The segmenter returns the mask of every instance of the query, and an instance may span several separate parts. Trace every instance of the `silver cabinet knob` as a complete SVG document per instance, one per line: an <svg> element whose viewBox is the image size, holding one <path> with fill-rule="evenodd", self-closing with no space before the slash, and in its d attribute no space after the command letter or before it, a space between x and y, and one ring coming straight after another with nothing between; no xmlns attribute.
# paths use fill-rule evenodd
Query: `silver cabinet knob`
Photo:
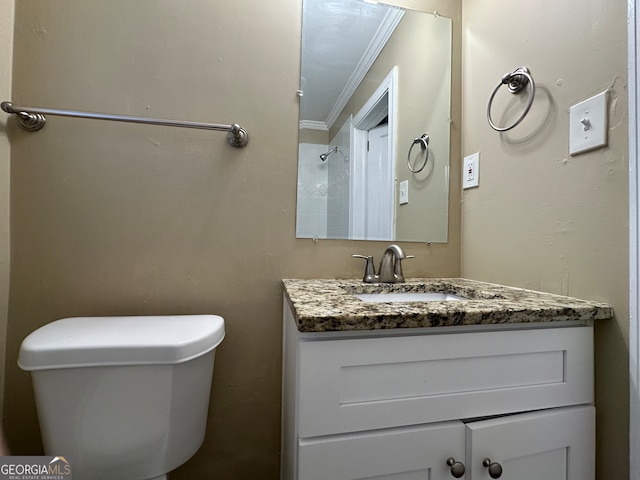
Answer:
<svg viewBox="0 0 640 480"><path fill-rule="evenodd" d="M465 473L465 467L463 463L456 461L453 457L449 457L446 462L450 469L451 475L455 478L461 478Z"/></svg>
<svg viewBox="0 0 640 480"><path fill-rule="evenodd" d="M494 479L500 478L503 472L502 466L498 462L493 462L488 458L483 458L482 465L488 469L489 476Z"/></svg>

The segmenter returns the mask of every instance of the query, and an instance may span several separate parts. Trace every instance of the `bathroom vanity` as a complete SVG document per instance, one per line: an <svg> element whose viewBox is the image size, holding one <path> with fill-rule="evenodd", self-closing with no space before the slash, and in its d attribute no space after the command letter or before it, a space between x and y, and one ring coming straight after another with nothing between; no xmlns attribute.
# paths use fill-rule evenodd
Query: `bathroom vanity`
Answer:
<svg viewBox="0 0 640 480"><path fill-rule="evenodd" d="M484 479L497 478L526 480L553 479L589 480L594 478L595 438L595 415L593 385L593 322L614 316L610 305L463 279L415 279L402 284L367 284L354 280L284 280L282 455L282 480L353 480L357 479L396 480ZM405 293L438 293L452 296L453 300L407 300ZM388 294L389 302L379 296L356 298L356 294Z"/></svg>

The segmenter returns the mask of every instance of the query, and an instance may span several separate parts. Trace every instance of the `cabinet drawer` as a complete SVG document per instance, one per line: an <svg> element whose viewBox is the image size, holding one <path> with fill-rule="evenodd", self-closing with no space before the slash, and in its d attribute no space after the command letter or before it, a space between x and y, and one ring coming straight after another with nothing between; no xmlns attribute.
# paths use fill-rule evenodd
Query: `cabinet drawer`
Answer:
<svg viewBox="0 0 640 480"><path fill-rule="evenodd" d="M593 327L576 327L492 332L440 334L417 336L309 341L301 339L299 347L298 420L300 438L509 413L577 404L584 404L593 402Z"/></svg>

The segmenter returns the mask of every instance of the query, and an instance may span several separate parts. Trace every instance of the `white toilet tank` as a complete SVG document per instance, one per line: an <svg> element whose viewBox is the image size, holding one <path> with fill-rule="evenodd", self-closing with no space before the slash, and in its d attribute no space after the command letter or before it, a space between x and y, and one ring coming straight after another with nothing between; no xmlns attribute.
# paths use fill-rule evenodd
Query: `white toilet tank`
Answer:
<svg viewBox="0 0 640 480"><path fill-rule="evenodd" d="M30 334L22 343L18 363L22 369L31 371L42 436L46 454L66 457L71 463L73 479L83 480L144 480L162 476L184 463L196 452L204 439L210 395L215 349L224 338L224 319L214 315L91 317L67 318L50 323Z"/></svg>

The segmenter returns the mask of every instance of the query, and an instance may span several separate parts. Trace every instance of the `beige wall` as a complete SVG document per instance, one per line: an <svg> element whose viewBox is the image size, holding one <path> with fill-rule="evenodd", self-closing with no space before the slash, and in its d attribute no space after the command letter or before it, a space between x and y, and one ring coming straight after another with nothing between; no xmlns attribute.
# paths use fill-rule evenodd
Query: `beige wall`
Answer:
<svg viewBox="0 0 640 480"><path fill-rule="evenodd" d="M5 370L5 356L9 285L9 193L10 151L9 138L7 132L7 117L4 113L0 113L0 410L1 412L4 398ZM0 102L11 99L11 65L13 53L13 34L14 0L0 0L0 49Z"/></svg>
<svg viewBox="0 0 640 480"><path fill-rule="evenodd" d="M626 1L590 0L585 2L464 0L463 11L464 60L463 65L463 154L480 153L480 187L463 192L462 276L612 303L617 318L596 325L597 472L600 479L628 479L628 349L628 234ZM485 117L488 98L503 74L523 64L530 68L537 83L537 96L531 113L521 125L502 135L490 129ZM568 155L568 112L571 105L610 88L608 147L573 157ZM498 107L493 118L505 122ZM513 113L518 115L522 106L515 102Z"/></svg>
<svg viewBox="0 0 640 480"><path fill-rule="evenodd" d="M20 341L31 331L58 318L75 315L217 313L226 318L227 335L217 354L208 431L203 449L171 478L278 479L279 464L281 333L281 279L288 277L356 277L362 275L362 264L349 256L354 252L379 256L387 243L295 240L300 24L300 3L287 0L235 0L231 2L152 0L133 2L126 0L34 0L17 3L13 95L16 103L208 122L237 122L248 129L251 139L248 148L236 150L226 144L223 133L50 117L45 130L32 135L12 126L12 283L8 337L5 415L10 445L17 454L37 453L41 449L29 376L15 366ZM459 191L454 188L448 245L401 244L415 259L405 265L406 275L453 276L459 275Z"/></svg>
<svg viewBox="0 0 640 480"><path fill-rule="evenodd" d="M252 143L243 151L230 148L220 133L53 118L41 133L29 134L12 127L12 287L8 334L5 415L10 443L16 454L38 453L40 446L29 376L14 367L19 343L33 329L63 316L211 312L225 316L228 335L218 352L207 437L201 451L171 479L201 478L278 479L280 376L281 277L360 276L362 265L349 257L352 252L379 255L386 243L295 240L297 107L300 7L289 1L180 2L160 1L35 0L17 3L13 100L24 103L211 122L239 122L249 130ZM463 194L464 229L459 223L459 188L452 184L449 245L402 244L416 258L404 266L407 276L459 276L461 230L463 276L613 302L618 318L597 325L598 478L627 478L627 288L626 31L624 1L543 2L464 0L464 154L481 151L481 187ZM540 87L532 116L512 133L501 135L489 129L484 116L488 96L502 74L524 63L530 67ZM567 153L568 106L611 86L611 125L608 148L571 158ZM9 87L3 60L10 57L10 42L0 41L0 89ZM0 146L0 164L9 157L6 143ZM459 178L459 165L452 161L452 178ZM2 11L2 34L11 26ZM8 227L0 214L0 233Z"/></svg>

